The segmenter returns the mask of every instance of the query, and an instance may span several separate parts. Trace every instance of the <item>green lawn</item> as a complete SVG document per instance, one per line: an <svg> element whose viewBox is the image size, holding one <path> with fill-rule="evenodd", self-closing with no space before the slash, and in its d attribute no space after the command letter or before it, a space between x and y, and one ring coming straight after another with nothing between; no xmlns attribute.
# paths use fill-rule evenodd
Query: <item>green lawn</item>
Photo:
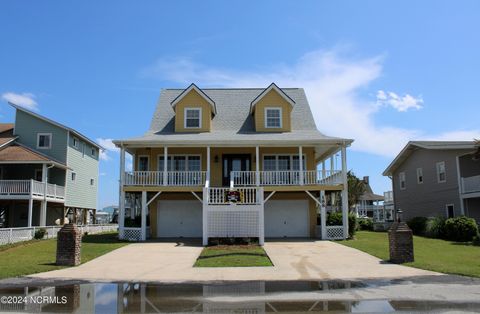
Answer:
<svg viewBox="0 0 480 314"><path fill-rule="evenodd" d="M65 267L55 265L56 255L56 239L48 240L36 240L0 247L0 279L21 276L63 268ZM105 234L87 235L83 237L82 246L82 264L120 247L129 244L125 242L119 242L117 239L118 233L103 233Z"/></svg>
<svg viewBox="0 0 480 314"><path fill-rule="evenodd" d="M445 273L480 277L480 247L472 245L468 243L460 243L414 236L414 262L403 264L408 266ZM338 241L342 244L368 253L384 260L389 260L388 234L384 232L373 232L361 231L356 233L355 240Z"/></svg>
<svg viewBox="0 0 480 314"><path fill-rule="evenodd" d="M273 266L273 265L263 248L255 245L231 245L229 246L213 246L204 248L194 266L197 267L238 267L261 266Z"/></svg>

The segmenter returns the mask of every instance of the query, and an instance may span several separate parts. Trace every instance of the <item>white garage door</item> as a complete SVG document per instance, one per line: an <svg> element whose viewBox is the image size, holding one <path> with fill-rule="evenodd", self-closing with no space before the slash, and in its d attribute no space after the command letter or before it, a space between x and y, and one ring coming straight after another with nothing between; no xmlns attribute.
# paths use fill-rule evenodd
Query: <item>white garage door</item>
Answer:
<svg viewBox="0 0 480 314"><path fill-rule="evenodd" d="M284 200L268 201L265 204L265 237L310 237L309 228L309 209L308 211L309 204L307 200Z"/></svg>
<svg viewBox="0 0 480 314"><path fill-rule="evenodd" d="M158 237L202 237L202 204L198 201L158 201L157 218L157 233Z"/></svg>

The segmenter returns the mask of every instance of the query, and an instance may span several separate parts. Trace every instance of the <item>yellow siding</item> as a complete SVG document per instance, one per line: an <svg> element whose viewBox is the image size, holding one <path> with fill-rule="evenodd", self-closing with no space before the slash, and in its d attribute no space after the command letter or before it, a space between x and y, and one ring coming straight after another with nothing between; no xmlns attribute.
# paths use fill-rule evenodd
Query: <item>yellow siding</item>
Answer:
<svg viewBox="0 0 480 314"><path fill-rule="evenodd" d="M175 106L175 132L209 132L211 129L211 123L212 115L211 106L196 90L192 90L184 96ZM185 128L184 121L184 112L185 108L202 108L202 121L201 128Z"/></svg>
<svg viewBox="0 0 480 314"><path fill-rule="evenodd" d="M255 126L257 132L291 132L291 112L292 108L291 104L286 101L278 92L274 90L270 90L267 94L262 97L256 104L254 108L254 112ZM282 108L282 128L265 128L265 107L278 107Z"/></svg>

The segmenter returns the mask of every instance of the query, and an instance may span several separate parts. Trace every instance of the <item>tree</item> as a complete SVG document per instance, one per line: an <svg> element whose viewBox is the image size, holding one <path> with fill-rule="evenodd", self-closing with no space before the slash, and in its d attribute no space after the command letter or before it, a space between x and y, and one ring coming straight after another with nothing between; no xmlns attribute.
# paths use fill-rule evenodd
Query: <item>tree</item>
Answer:
<svg viewBox="0 0 480 314"><path fill-rule="evenodd" d="M365 182L357 177L355 175L352 171L348 171L347 173L348 187L348 202L349 208L351 208L357 204L361 195L365 192L366 188Z"/></svg>

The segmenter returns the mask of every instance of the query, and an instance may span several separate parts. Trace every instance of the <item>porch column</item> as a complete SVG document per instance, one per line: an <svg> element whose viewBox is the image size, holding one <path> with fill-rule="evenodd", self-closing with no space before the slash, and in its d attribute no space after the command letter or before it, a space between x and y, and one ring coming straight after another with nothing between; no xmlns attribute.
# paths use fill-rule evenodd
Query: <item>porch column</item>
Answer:
<svg viewBox="0 0 480 314"><path fill-rule="evenodd" d="M142 241L145 241L146 239L146 225L147 205L147 193L146 191L142 191L142 198L141 217L141 235Z"/></svg>
<svg viewBox="0 0 480 314"><path fill-rule="evenodd" d="M211 161L210 156L210 146L208 146L207 149L207 166L206 170L207 170L206 178L206 182L205 186L208 187L210 186L210 165Z"/></svg>
<svg viewBox="0 0 480 314"><path fill-rule="evenodd" d="M299 146L299 166L300 176L299 174L300 185L304 185L304 181L303 162L303 150L302 146Z"/></svg>
<svg viewBox="0 0 480 314"><path fill-rule="evenodd" d="M322 179L325 179L326 177L326 168L325 161L322 161Z"/></svg>
<svg viewBox="0 0 480 314"><path fill-rule="evenodd" d="M47 194L47 179L48 181L47 175L48 167L47 169L47 164L43 164L42 167L42 182L44 186L43 201L41 201L40 218L39 225L42 226L46 226L46 220L47 202L46 198Z"/></svg>
<svg viewBox="0 0 480 314"><path fill-rule="evenodd" d="M259 186L260 184L260 178L259 167L260 163L259 154L259 146L256 146L256 151L255 155L256 161L256 174L255 178L256 182L256 186Z"/></svg>
<svg viewBox="0 0 480 314"><path fill-rule="evenodd" d="M32 216L33 204L33 200L30 196L29 200L28 213L28 227L32 227Z"/></svg>
<svg viewBox="0 0 480 314"><path fill-rule="evenodd" d="M333 154L332 156L331 154L330 161L330 168L331 172L330 175L333 175L333 173L335 169L335 161L334 156L336 154Z"/></svg>
<svg viewBox="0 0 480 314"><path fill-rule="evenodd" d="M348 214L349 210L348 205L348 190L347 171L346 148L346 146L343 146L341 150L342 164L343 189L342 192L342 214L343 222L342 220L343 228L343 235L345 239L348 238Z"/></svg>
<svg viewBox="0 0 480 314"><path fill-rule="evenodd" d="M326 204L325 191L323 190L321 191L320 192L320 197L321 205L320 209L321 219L321 236L322 240L326 240L327 239L326 220Z"/></svg>
<svg viewBox="0 0 480 314"><path fill-rule="evenodd" d="M202 217L202 245L207 247L208 243L208 211L209 193L207 188L203 188L203 196Z"/></svg>
<svg viewBox="0 0 480 314"><path fill-rule="evenodd" d="M122 146L120 150L120 171L119 194L119 211L118 215L119 233L119 239L123 239L124 228L125 214L125 193L124 189L125 171L125 150L123 146ZM135 161L132 162L135 163Z"/></svg>
<svg viewBox="0 0 480 314"><path fill-rule="evenodd" d="M168 182L167 183L168 177L167 173L168 167L168 147L166 146L164 146L164 165L163 170L164 168L163 177L163 185L166 186Z"/></svg>
<svg viewBox="0 0 480 314"><path fill-rule="evenodd" d="M265 233L264 228L265 224L264 223L264 188L262 187L258 188L256 193L257 193L256 197L260 204L261 205L259 209L259 245L263 246L264 244Z"/></svg>

